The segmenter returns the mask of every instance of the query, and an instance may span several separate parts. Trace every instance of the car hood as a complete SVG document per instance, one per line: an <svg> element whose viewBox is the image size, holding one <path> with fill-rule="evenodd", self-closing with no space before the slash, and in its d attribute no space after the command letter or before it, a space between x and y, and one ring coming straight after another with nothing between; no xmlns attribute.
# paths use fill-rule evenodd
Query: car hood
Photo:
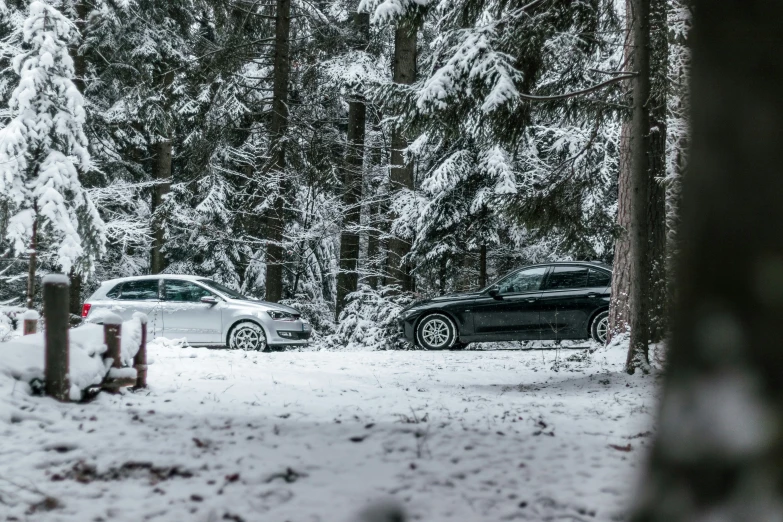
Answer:
<svg viewBox="0 0 783 522"><path fill-rule="evenodd" d="M405 310L416 307L442 302L456 301L474 299L482 294L480 291L473 291L471 292L464 292L452 293L428 299L419 300L406 307Z"/></svg>
<svg viewBox="0 0 783 522"><path fill-rule="evenodd" d="M228 299L229 303L249 308L254 308L265 311L271 310L287 312L290 313L300 315L300 312L294 308L282 304L257 300L245 299Z"/></svg>

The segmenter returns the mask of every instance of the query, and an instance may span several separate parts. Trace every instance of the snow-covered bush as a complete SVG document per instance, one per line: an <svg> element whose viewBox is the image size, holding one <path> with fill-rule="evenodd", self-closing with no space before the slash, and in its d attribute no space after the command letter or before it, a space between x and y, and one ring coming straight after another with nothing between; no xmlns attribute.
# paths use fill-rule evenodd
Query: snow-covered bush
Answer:
<svg viewBox="0 0 783 522"><path fill-rule="evenodd" d="M397 333L397 319L401 310L414 300L410 293L401 293L397 286L385 286L375 289L367 285L360 285L359 291L349 294L347 304L339 319L339 325L335 334L330 340L329 344L333 346L341 346L349 349L356 348L369 348L379 350L408 349L412 347Z"/></svg>
<svg viewBox="0 0 783 522"><path fill-rule="evenodd" d="M280 300L280 303L295 308L301 313L302 317L312 325L313 329L313 336L315 341L322 336L326 336L334 333L336 326L334 320L334 310L332 306L323 299L310 299L307 295L300 294L295 297L297 298Z"/></svg>
<svg viewBox="0 0 783 522"><path fill-rule="evenodd" d="M102 358L106 350L103 326L95 324L86 324L68 331L69 339L69 366L70 396L71 400L80 400L84 390L100 384L106 377L111 367L111 360ZM0 343L0 377L10 377L21 382L29 387L28 391L32 392L31 382L43 380L44 374L45 347L44 332L18 338L8 342ZM122 365L132 371L133 358L140 347L141 336L141 322L135 318L122 324L120 355Z"/></svg>

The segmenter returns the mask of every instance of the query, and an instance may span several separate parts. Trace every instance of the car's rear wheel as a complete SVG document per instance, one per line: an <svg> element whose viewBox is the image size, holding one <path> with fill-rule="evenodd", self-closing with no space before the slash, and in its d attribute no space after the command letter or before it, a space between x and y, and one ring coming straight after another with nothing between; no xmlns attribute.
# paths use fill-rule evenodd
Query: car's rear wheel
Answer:
<svg viewBox="0 0 783 522"><path fill-rule="evenodd" d="M228 346L230 349L247 351L265 351L267 347L267 342L265 334L262 328L256 323L249 321L245 321L236 324L231 330L228 336Z"/></svg>
<svg viewBox="0 0 783 522"><path fill-rule="evenodd" d="M447 316L440 314L432 314L425 317L419 322L416 332L417 343L422 347L429 350L440 350L450 348L455 344L457 336L456 328L453 323Z"/></svg>
<svg viewBox="0 0 783 522"><path fill-rule="evenodd" d="M609 314L607 310L598 314L593 320L590 331L592 340L602 345L605 345L607 339L609 327Z"/></svg>

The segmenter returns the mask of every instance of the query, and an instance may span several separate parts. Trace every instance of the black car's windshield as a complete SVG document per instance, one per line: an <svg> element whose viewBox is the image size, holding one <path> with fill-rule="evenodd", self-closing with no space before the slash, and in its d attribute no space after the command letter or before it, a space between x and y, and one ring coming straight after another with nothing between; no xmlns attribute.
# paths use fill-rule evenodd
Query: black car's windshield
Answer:
<svg viewBox="0 0 783 522"><path fill-rule="evenodd" d="M233 299L248 299L247 297L221 284L211 280L205 279L201 279L199 282L212 289L216 290L221 293Z"/></svg>

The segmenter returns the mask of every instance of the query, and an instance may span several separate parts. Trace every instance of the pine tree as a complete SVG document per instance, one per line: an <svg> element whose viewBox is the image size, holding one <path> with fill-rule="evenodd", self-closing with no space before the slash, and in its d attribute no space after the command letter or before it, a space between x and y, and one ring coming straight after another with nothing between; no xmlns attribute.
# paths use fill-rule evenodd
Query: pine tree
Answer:
<svg viewBox="0 0 783 522"><path fill-rule="evenodd" d="M20 52L13 60L14 71L19 77L18 85L10 97L11 120L0 132L0 161L4 166L0 184L0 193L8 206L10 215L7 235L17 253L29 252L27 306L33 307L34 283L37 258L51 255L55 264L67 273L73 268L88 270L103 251L105 238L102 220L79 180L79 171L86 172L91 168L87 139L84 132L85 115L82 96L73 82L74 66L68 48L78 36L76 29L59 11L43 2L35 1L29 5L27 18L18 35Z"/></svg>

